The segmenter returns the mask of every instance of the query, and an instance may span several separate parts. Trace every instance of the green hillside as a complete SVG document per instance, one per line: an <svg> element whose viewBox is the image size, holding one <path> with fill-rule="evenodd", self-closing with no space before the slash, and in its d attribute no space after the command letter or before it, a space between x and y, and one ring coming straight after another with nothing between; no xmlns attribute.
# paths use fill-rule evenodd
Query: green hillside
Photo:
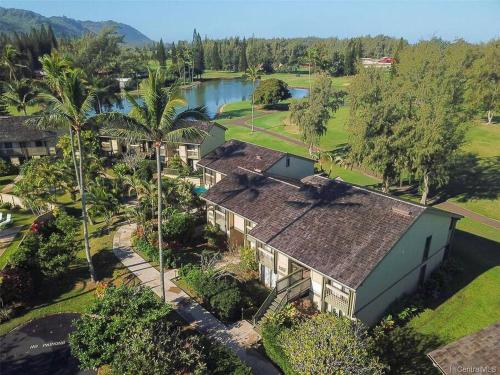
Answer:
<svg viewBox="0 0 500 375"><path fill-rule="evenodd" d="M13 33L11 32L24 33L28 32L33 28L39 28L42 24L52 26L57 37L77 37L89 32L98 32L104 28L115 28L118 34L123 35L125 43L135 45L141 45L151 43L153 41L131 26L113 21L104 21L98 22L77 20L65 17L45 17L34 12L18 9L8 8L10 9L0 7L0 33Z"/></svg>

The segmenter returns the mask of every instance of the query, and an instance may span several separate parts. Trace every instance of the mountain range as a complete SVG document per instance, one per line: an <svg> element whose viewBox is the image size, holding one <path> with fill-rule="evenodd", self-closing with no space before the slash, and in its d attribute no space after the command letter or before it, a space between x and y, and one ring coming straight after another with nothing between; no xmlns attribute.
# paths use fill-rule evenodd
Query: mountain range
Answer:
<svg viewBox="0 0 500 375"><path fill-rule="evenodd" d="M57 37L62 37L69 38L78 37L89 32L98 32L104 28L114 28L118 34L123 35L125 43L133 45L142 45L152 43L153 41L136 29L126 24L116 22L111 20L95 22L93 21L82 21L62 16L46 17L34 12L25 10L10 8L4 8L0 7L0 33L10 33L14 32L23 33L29 32L33 28L37 28L43 25L50 25Z"/></svg>

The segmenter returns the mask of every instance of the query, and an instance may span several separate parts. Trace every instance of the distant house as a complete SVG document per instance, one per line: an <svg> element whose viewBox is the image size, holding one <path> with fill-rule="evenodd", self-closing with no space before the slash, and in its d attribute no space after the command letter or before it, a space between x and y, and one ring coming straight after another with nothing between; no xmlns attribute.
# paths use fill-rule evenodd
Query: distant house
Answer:
<svg viewBox="0 0 500 375"><path fill-rule="evenodd" d="M57 132L42 130L24 124L30 116L4 116L0 118L0 157L7 160L16 165L22 164L20 163L31 158L37 158L43 156L56 155Z"/></svg>
<svg viewBox="0 0 500 375"><path fill-rule="evenodd" d="M226 128L215 122L193 120L185 123L184 127L195 127L202 131L204 135L189 139L185 139L174 145L163 144L161 148L161 159L163 164L175 155L178 155L182 161L194 169L197 169L197 163L203 157L225 142L225 132ZM152 140L143 140L132 144L123 139L106 135L99 135L102 151L111 156L120 155L129 151L135 152L154 153L154 146Z"/></svg>
<svg viewBox="0 0 500 375"><path fill-rule="evenodd" d="M434 365L445 375L450 375L462 373L485 373L483 374L497 373L500 369L500 321L481 330L435 350L429 353L428 356Z"/></svg>
<svg viewBox="0 0 500 375"><path fill-rule="evenodd" d="M208 190L202 197L207 203L207 221L218 226L228 237L230 243L235 246L249 246L255 249L259 265L260 281L272 289L271 295L255 316L256 323L269 310L278 309L287 302L304 295L313 301L317 309L359 319L369 325L375 324L392 302L403 294L413 292L441 262L447 253L458 216L447 212L405 201L382 193L313 174L314 165L312 160L238 141L229 141L200 160L198 165L203 171L203 181Z"/></svg>
<svg viewBox="0 0 500 375"><path fill-rule="evenodd" d="M362 58L360 59L361 63L365 68L368 67L386 68L390 68L395 60L391 57L387 57L387 56L380 59L370 58Z"/></svg>

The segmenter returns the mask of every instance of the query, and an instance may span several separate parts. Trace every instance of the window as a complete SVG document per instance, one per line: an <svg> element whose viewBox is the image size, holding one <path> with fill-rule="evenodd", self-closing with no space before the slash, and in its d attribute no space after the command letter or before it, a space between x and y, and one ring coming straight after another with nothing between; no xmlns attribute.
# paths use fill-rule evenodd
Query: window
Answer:
<svg viewBox="0 0 500 375"><path fill-rule="evenodd" d="M288 155L286 158L286 167L288 168L290 165L290 158Z"/></svg>
<svg viewBox="0 0 500 375"><path fill-rule="evenodd" d="M41 141L36 141L35 144L36 147L42 147L43 146L43 142Z"/></svg>
<svg viewBox="0 0 500 375"><path fill-rule="evenodd" d="M422 262L424 262L428 259L430 248L431 243L432 239L432 236L428 236L426 239L424 251L423 255Z"/></svg>
<svg viewBox="0 0 500 375"><path fill-rule="evenodd" d="M19 147L23 148L27 146L27 143L25 142L20 142L19 145Z"/></svg>
<svg viewBox="0 0 500 375"><path fill-rule="evenodd" d="M5 148L12 148L12 142L5 142L4 145Z"/></svg>

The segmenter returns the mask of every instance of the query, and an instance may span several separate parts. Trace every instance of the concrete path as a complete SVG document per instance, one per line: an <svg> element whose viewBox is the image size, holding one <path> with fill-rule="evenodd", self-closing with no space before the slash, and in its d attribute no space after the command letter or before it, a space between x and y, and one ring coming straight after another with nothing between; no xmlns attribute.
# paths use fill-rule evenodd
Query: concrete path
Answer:
<svg viewBox="0 0 500 375"><path fill-rule="evenodd" d="M22 228L22 226L18 226L9 228L1 230L0 231L0 256L3 254L6 249L16 237Z"/></svg>
<svg viewBox="0 0 500 375"><path fill-rule="evenodd" d="M191 324L200 332L232 349L240 358L252 368L254 374L281 374L265 357L252 347L260 338L251 324L244 320L228 326L222 323L200 305L193 300L170 280L176 276L176 270L168 270L165 274L165 280L166 300L172 304L176 310L187 322ZM159 296L161 296L159 271L152 266L140 256L131 249L131 236L135 228L135 224L120 226L115 235L113 241L113 252L124 265L141 280L142 285L149 287Z"/></svg>
<svg viewBox="0 0 500 375"><path fill-rule="evenodd" d="M495 228L500 229L500 221L478 214L472 211L466 209L452 202L447 201L437 205L435 207L455 213Z"/></svg>

